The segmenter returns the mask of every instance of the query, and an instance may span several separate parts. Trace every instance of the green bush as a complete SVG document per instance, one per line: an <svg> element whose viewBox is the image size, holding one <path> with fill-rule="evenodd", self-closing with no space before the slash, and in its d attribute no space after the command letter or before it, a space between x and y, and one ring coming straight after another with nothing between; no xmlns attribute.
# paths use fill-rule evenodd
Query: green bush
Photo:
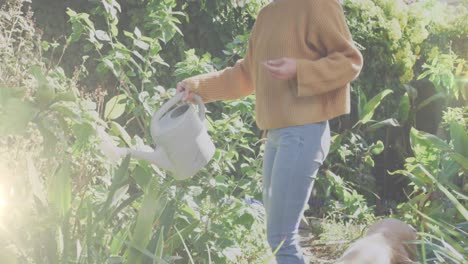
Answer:
<svg viewBox="0 0 468 264"><path fill-rule="evenodd" d="M165 101L175 93L176 82L193 75L221 69L243 56L250 29L258 11L267 1L260 0L240 1L152 1L103 1L51 4L54 0L39 0L32 5L53 13L58 13L54 6L67 7L68 26L56 25L57 32L48 32L54 18L38 17L46 36L63 35L67 37L42 40L24 1L17 0L2 5L0 15L0 209L3 213L0 219L0 258L12 263L172 263L178 261L194 263L261 263L271 255L265 242L264 217L261 206L252 201L261 197L262 132L255 125L253 95L241 100L208 104L207 126L217 148L213 161L193 179L178 183L167 173L143 161L125 159L115 165L101 154L94 130L100 125L121 146L135 147L152 144L148 129L151 115ZM338 222L368 224L381 214L393 214L416 226L420 232L420 259L422 263L458 263L466 250L466 156L466 54L463 43L467 40L466 0L454 8L435 1L419 1L409 6L398 0L344 0L343 5L352 34L365 59L365 65L360 78L353 83L351 116L332 120L333 142L329 157L320 171L313 198L316 202L307 213L334 219ZM421 121L434 123L435 131L423 131L419 126ZM431 109L439 109L440 121L424 116Z"/></svg>

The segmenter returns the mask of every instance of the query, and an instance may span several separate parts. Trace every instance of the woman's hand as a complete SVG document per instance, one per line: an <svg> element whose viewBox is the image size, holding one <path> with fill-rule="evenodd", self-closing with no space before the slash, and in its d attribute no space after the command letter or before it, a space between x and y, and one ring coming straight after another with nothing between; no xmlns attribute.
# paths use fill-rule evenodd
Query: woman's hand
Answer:
<svg viewBox="0 0 468 264"><path fill-rule="evenodd" d="M179 93L184 92L183 101L187 101L194 102L194 95L195 93L189 89L188 85L182 81L177 84L176 91Z"/></svg>
<svg viewBox="0 0 468 264"><path fill-rule="evenodd" d="M294 78L296 78L297 74L297 63L295 59L289 58L280 58L282 59L275 60L271 60L264 62L264 65L274 78L281 80L288 80Z"/></svg>

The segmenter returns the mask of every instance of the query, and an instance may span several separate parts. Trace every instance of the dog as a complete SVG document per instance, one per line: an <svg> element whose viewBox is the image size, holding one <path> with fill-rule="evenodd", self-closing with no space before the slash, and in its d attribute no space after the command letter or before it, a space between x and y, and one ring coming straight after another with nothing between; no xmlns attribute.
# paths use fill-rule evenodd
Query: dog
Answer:
<svg viewBox="0 0 468 264"><path fill-rule="evenodd" d="M406 264L415 263L414 261L416 257L416 244L408 243L417 239L416 232L411 226L406 223L396 219L387 218L379 221L370 226L365 236L361 238L351 245L343 254L340 259L337 260L336 264Z"/></svg>

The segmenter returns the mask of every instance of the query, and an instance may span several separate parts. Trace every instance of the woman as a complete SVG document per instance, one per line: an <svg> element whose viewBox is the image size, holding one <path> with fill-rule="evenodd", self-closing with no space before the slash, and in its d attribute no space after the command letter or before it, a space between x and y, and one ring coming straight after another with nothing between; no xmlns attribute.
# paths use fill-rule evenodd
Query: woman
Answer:
<svg viewBox="0 0 468 264"><path fill-rule="evenodd" d="M268 131L263 168L263 201L267 215L267 237L272 250L280 248L276 256L278 264L305 263L297 238L299 223L310 194L319 167L327 156L330 143L330 134L328 120L350 112L350 93L349 82L358 77L363 61L362 56L353 44L349 30L346 24L342 8L338 0L276 0L264 7L260 12L253 28L245 58L240 60L233 66L220 71L192 77L177 84L177 92L186 91L185 100L191 100L194 93L200 95L205 102L236 99L256 92L256 121L259 128Z"/></svg>

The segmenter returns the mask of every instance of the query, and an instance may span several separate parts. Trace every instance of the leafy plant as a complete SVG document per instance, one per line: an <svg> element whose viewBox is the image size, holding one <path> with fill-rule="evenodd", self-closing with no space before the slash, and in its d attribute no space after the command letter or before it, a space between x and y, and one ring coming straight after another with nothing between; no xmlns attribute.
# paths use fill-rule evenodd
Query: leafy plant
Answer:
<svg viewBox="0 0 468 264"><path fill-rule="evenodd" d="M459 124L453 122L450 126L451 144L435 136L412 129L411 134L411 141L415 156L407 159L405 170L400 170L395 172L406 176L411 180L413 188L409 194L409 201L400 205L399 209L403 212L406 219L420 228L421 232L422 263L433 263L430 261L439 261L451 263L457 263L463 259L466 241L462 234L466 232L464 224L468 220L467 201L463 193L463 189L466 183L466 144L468 137L465 129ZM408 214L415 211L414 215Z"/></svg>

